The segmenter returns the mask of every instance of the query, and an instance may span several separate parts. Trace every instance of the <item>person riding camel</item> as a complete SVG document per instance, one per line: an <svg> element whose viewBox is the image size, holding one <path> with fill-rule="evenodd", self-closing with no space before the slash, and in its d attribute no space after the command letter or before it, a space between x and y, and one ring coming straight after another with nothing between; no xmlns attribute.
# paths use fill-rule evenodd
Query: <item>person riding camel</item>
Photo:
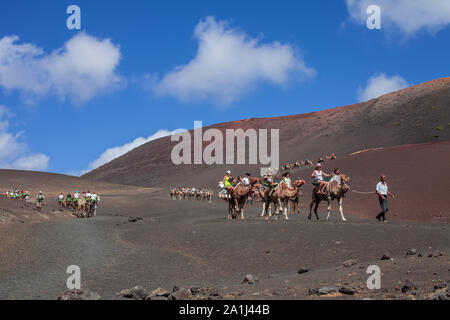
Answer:
<svg viewBox="0 0 450 320"><path fill-rule="evenodd" d="M233 179L231 175L231 171L227 171L227 172L223 180L224 184L224 189L227 190L233 186Z"/></svg>
<svg viewBox="0 0 450 320"><path fill-rule="evenodd" d="M61 194L58 196L58 204L61 205L62 205L64 198L63 193L59 193Z"/></svg>
<svg viewBox="0 0 450 320"><path fill-rule="evenodd" d="M319 187L318 193L321 194L325 195L326 194L325 190L327 186L328 182L323 178L329 178L332 176L322 171L322 164L318 163L315 168L315 169L312 174L313 181L312 184L314 185L318 185Z"/></svg>
<svg viewBox="0 0 450 320"><path fill-rule="evenodd" d="M66 199L65 200L67 205L70 205L72 201L72 196L69 192L66 196Z"/></svg>
<svg viewBox="0 0 450 320"><path fill-rule="evenodd" d="M78 204L78 201L80 197L80 195L78 191L75 191L73 198L73 202L75 206L76 205Z"/></svg>
<svg viewBox="0 0 450 320"><path fill-rule="evenodd" d="M246 187L250 184L251 177L250 173L246 173L246 175L242 180L242 182L245 188Z"/></svg>
<svg viewBox="0 0 450 320"><path fill-rule="evenodd" d="M264 176L263 185L263 187L265 187L269 188L270 192L269 195L271 195L278 185L278 183L274 182L273 177L270 175L266 175L268 176Z"/></svg>
<svg viewBox="0 0 450 320"><path fill-rule="evenodd" d="M339 168L336 168L334 171L333 176L332 174L332 179L338 182L339 184L344 186L343 192L343 196L345 196L345 192L346 194L350 188L349 186L345 184L345 181L342 181L341 176L341 172Z"/></svg>
<svg viewBox="0 0 450 320"><path fill-rule="evenodd" d="M283 175L284 179L283 177L283 183L287 185L286 186L290 189L294 189L292 187L291 177L290 179L290 173L288 172Z"/></svg>

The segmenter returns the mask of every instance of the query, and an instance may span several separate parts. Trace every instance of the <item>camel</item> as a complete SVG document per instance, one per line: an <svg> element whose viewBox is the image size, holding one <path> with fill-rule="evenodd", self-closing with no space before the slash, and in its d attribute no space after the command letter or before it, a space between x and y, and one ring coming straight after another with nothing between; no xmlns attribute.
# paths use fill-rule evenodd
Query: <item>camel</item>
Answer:
<svg viewBox="0 0 450 320"><path fill-rule="evenodd" d="M299 191L297 195L294 197L288 200L288 214L295 214L297 211L297 214L300 214L300 196L303 194Z"/></svg>
<svg viewBox="0 0 450 320"><path fill-rule="evenodd" d="M170 192L169 196L171 200L175 200L176 198L176 191L177 193L176 189L170 188Z"/></svg>
<svg viewBox="0 0 450 320"><path fill-rule="evenodd" d="M341 185L333 177L328 184L327 189L327 194L325 195L318 193L319 186L315 186L312 193L312 200L310 206L310 211L308 219L311 221L312 209L314 205L314 212L316 216L317 220L319 220L318 211L318 207L321 201L328 201L328 211L327 220L329 220L331 212L331 204L332 200L337 200L339 206L339 210L343 221L347 221L344 216L343 211L342 205L343 197L348 190L346 192L345 190L347 186L346 183L351 179L341 173Z"/></svg>
<svg viewBox="0 0 450 320"><path fill-rule="evenodd" d="M209 203L212 203L213 195L214 197L214 192L213 190L209 190L208 192L207 190L207 198Z"/></svg>
<svg viewBox="0 0 450 320"><path fill-rule="evenodd" d="M77 207L77 217L80 218L85 216L86 210L86 202L84 198L80 197L78 200Z"/></svg>
<svg viewBox="0 0 450 320"><path fill-rule="evenodd" d="M250 194L255 186L259 180L258 178L252 178L249 185L246 188L240 181L234 188L230 188L227 190L231 197L228 201L229 205L228 212L228 219L233 218L240 214L241 220L245 220L244 213L244 209L243 209L249 194ZM232 206L234 206L234 211L233 213Z"/></svg>
<svg viewBox="0 0 450 320"><path fill-rule="evenodd" d="M277 221L280 217L280 211L285 215L286 220L288 220L287 203L290 199L294 199L299 194L301 186L305 184L305 180L297 180L294 184L294 188L290 188L282 181L275 189L271 191L267 189L264 193L263 204L263 209L262 216L266 215L266 220L270 219L267 213L267 209L269 209L271 203L273 203L275 208L275 214L277 214Z"/></svg>
<svg viewBox="0 0 450 320"><path fill-rule="evenodd" d="M272 203L270 201L269 204L266 208L266 200L271 190L269 187L266 187L263 192L262 187L261 185L257 188L258 192L256 192L258 199L259 202L260 200L263 204L263 207L261 215L261 217L263 217L267 214L270 218L272 216L272 212L271 207Z"/></svg>

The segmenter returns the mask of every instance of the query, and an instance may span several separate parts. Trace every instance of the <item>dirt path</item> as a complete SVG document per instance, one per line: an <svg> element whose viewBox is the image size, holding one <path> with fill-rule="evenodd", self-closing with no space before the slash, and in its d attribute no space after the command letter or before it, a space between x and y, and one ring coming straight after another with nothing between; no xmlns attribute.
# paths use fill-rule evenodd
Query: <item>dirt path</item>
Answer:
<svg viewBox="0 0 450 320"><path fill-rule="evenodd" d="M381 297L396 296L399 283L409 278L428 290L439 280L449 281L449 269L450 235L448 226L396 222L381 224L371 220L356 219L350 216L348 224L340 222L335 212L331 222L306 220L306 215L292 216L289 221L265 221L260 218L260 206L248 207L246 221L225 221L225 204L218 200L211 204L194 201L170 201L165 190L132 196L105 195L97 219L53 221L31 225L18 225L0 234L0 242L13 237L7 247L0 251L0 299L23 298L54 299L64 290L67 277L65 270L70 265L80 265L82 274L82 286L97 292L104 298L110 298L123 289L141 285L149 289L160 287L170 289L174 286L215 286L224 292L239 291L241 297L274 299L279 298L310 299L316 297L307 295L308 288L345 283L364 288L367 277L364 271L369 264L379 263L386 275ZM241 280L247 274L253 274L260 280L256 286L241 286ZM422 253L423 258L405 258L406 253L411 247ZM351 268L344 268L341 263L352 258L359 263ZM427 258L429 252L443 251L444 255L437 258ZM301 277L296 273L302 266L311 270ZM379 261L386 251L395 260ZM134 219L129 222L130 216L144 220ZM364 293L376 297L375 293Z"/></svg>

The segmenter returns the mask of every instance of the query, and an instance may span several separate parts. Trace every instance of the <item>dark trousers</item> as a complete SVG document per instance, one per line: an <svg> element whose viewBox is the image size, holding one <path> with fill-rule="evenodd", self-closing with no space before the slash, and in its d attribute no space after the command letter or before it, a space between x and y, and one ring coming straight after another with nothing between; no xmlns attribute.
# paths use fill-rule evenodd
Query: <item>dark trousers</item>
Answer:
<svg viewBox="0 0 450 320"><path fill-rule="evenodd" d="M377 216L377 219L380 220L386 220L386 215L389 210L388 196L386 194L384 201L381 196L380 198L379 196L379 200L380 206L382 210Z"/></svg>

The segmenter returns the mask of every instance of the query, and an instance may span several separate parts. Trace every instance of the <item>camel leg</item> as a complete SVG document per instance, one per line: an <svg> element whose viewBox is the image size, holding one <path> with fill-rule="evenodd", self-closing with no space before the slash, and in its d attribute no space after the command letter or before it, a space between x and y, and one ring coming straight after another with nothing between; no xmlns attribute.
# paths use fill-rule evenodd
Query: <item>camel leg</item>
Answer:
<svg viewBox="0 0 450 320"><path fill-rule="evenodd" d="M317 220L319 220L318 211L319 203L321 202L317 201L315 205L314 211L316 216Z"/></svg>
<svg viewBox="0 0 450 320"><path fill-rule="evenodd" d="M327 222L330 218L331 210L331 200L332 199L328 198L328 206L327 211L328 209Z"/></svg>
<svg viewBox="0 0 450 320"><path fill-rule="evenodd" d="M286 220L289 220L288 215L288 209L286 205L284 208L284 213ZM288 202L289 204L289 201Z"/></svg>
<svg viewBox="0 0 450 320"><path fill-rule="evenodd" d="M315 202L313 199L310 204L310 210L308 218L310 221L312 217L312 210L315 203Z"/></svg>
<svg viewBox="0 0 450 320"><path fill-rule="evenodd" d="M245 220L244 213L244 208L242 208L240 209L241 215L241 220Z"/></svg>
<svg viewBox="0 0 450 320"><path fill-rule="evenodd" d="M341 214L342 220L342 221L346 222L344 221L347 221L345 217L344 217L342 204L343 200L341 197L338 202L339 204L339 210Z"/></svg>
<svg viewBox="0 0 450 320"><path fill-rule="evenodd" d="M261 216L262 217L266 215L266 204L267 203L263 202L263 207L262 211Z"/></svg>
<svg viewBox="0 0 450 320"><path fill-rule="evenodd" d="M278 220L280 219L282 214L283 214L285 209L281 200L282 199L278 199L277 217L277 221Z"/></svg>

